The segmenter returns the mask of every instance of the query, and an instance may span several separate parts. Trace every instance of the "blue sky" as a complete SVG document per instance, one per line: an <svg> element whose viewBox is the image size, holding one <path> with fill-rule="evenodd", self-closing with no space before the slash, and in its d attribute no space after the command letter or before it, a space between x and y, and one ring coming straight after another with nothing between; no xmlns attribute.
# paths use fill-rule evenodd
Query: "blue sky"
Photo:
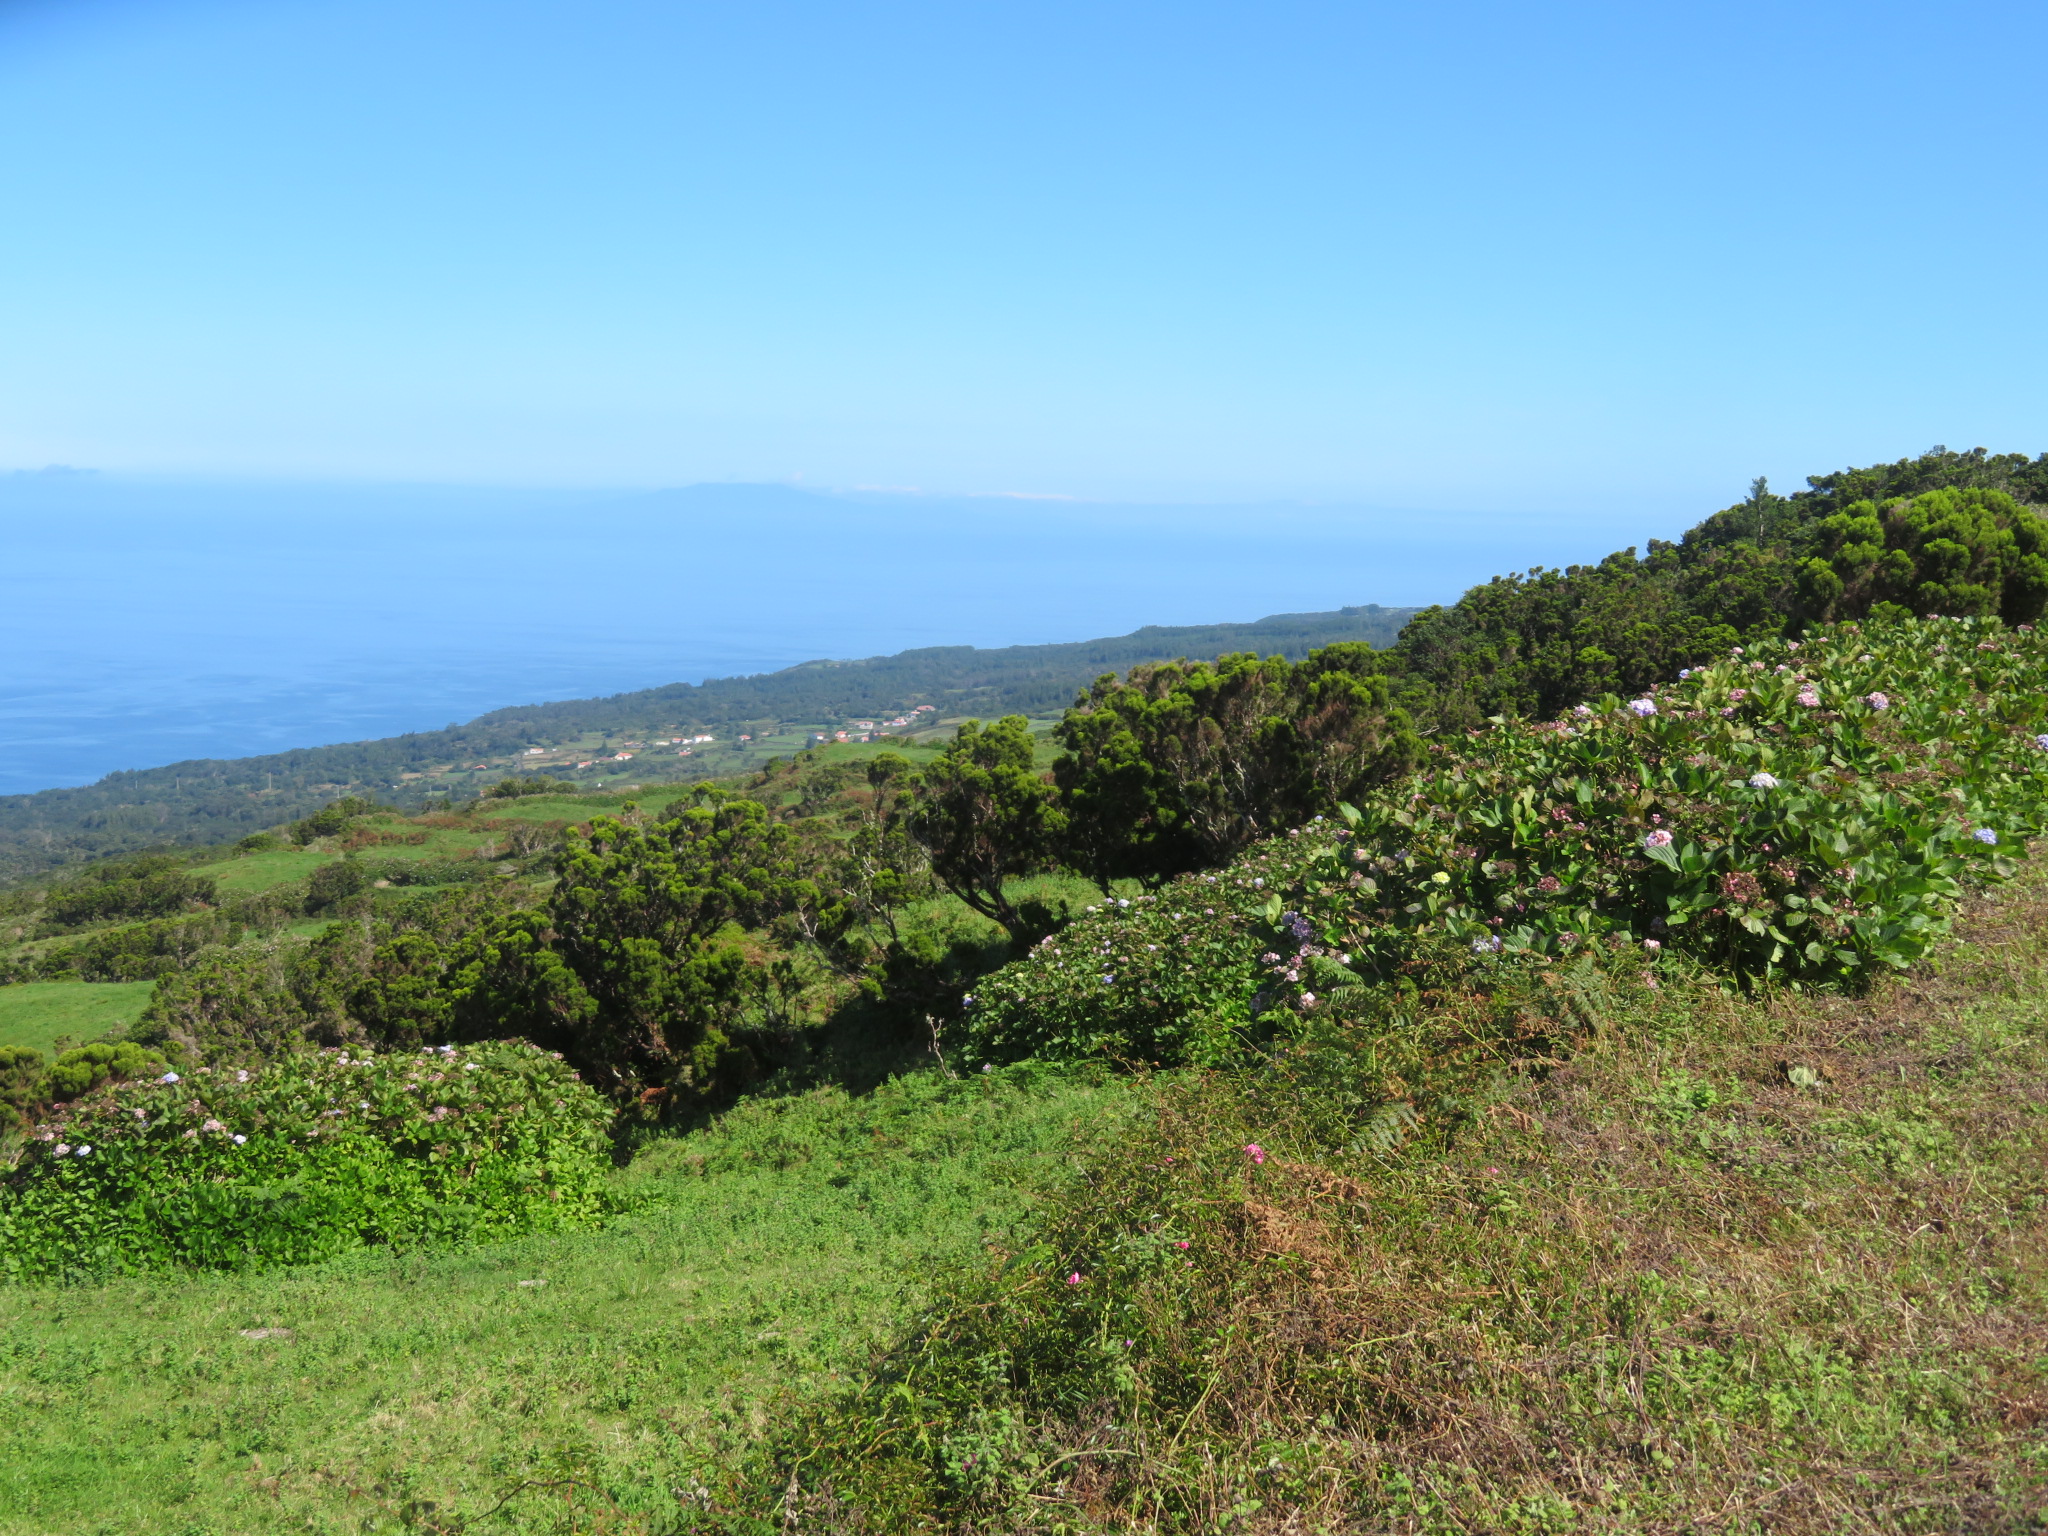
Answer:
<svg viewBox="0 0 2048 1536"><path fill-rule="evenodd" d="M791 0L3 0L0 25L0 468L69 463L125 472L630 488L730 480L1159 501L1282 499L1553 514L1626 508L1676 530L1766 473L1783 489L1810 472L1948 445L2048 450L2043 124L2031 78L2048 38L2048 10L2028 4L1591 4L819 3Z"/></svg>

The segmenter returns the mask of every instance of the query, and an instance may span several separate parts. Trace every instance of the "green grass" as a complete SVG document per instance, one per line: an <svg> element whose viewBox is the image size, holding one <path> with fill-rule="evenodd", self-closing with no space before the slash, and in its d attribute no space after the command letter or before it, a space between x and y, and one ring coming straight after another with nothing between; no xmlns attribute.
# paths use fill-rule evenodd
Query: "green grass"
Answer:
<svg viewBox="0 0 2048 1536"><path fill-rule="evenodd" d="M2048 1232L2041 1174L2048 1145L2048 869L2036 863L2009 887L1974 902L1936 962L1862 996L1736 996L1668 959L1647 981L1639 961L1531 973L1519 1060L1414 1071L1425 1116L1408 1128L1358 1119L1400 1042L1334 1025L1257 1069L1169 1080L1145 1121L1076 1140L1076 1175L1050 1195L1022 1250L958 1269L881 1373L813 1417L799 1413L717 1490L724 1505L801 1529L1096 1532L1557 1533L2040 1533L2048 1511ZM1398 1019L1399 1034L1464 1035L1453 995Z"/></svg>
<svg viewBox="0 0 2048 1536"><path fill-rule="evenodd" d="M80 1044L96 1039L115 1027L128 1025L141 1015L155 984L147 981L128 983L32 982L0 987L0 1045L23 1046L53 1052L56 1040L64 1036Z"/></svg>
<svg viewBox="0 0 2048 1536"><path fill-rule="evenodd" d="M750 1103L705 1132L653 1142L616 1180L636 1208L598 1232L396 1258L383 1254L272 1275L162 1277L93 1287L0 1290L0 1531L20 1536L453 1529L452 1516L483 1512L522 1480L571 1464L631 1511L675 1510L674 1495L756 1433L777 1394L812 1395L857 1369L918 1302L927 1265L1001 1235L1081 1123L1099 1123L1133 1101L1130 1085L1017 1071L948 1084L930 1075L901 1080L859 1100L834 1091ZM560 1500L536 1494L469 1531L535 1531ZM440 1507L434 1523L401 1512L416 1500Z"/></svg>
<svg viewBox="0 0 2048 1536"><path fill-rule="evenodd" d="M307 879L318 868L334 859L331 853L300 849L273 849L234 857L221 862L194 866L194 873L212 877L221 895L252 895L276 886Z"/></svg>

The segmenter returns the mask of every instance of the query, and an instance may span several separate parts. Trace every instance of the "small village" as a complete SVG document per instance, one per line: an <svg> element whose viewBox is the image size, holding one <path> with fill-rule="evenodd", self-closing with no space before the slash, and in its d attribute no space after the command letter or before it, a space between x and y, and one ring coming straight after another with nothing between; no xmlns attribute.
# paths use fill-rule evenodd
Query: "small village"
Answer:
<svg viewBox="0 0 2048 1536"><path fill-rule="evenodd" d="M528 775L545 772L605 775L618 771L617 765L643 760L651 754L703 761L705 769L726 772L745 766L756 754L765 757L829 745L874 743L896 734L930 729L940 719L935 705L919 703L885 720L854 719L832 727L788 727L737 733L723 742L715 733L674 734L638 740L600 740L589 737L561 745L527 747L511 757L474 761L401 774L400 781L507 772ZM655 771L656 778L676 777L674 773Z"/></svg>

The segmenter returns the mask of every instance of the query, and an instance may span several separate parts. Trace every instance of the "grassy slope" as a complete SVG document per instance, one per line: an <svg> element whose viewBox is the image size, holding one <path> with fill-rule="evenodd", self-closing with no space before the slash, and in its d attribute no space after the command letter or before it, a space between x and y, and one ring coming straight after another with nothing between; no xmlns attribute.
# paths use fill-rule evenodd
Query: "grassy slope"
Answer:
<svg viewBox="0 0 2048 1536"><path fill-rule="evenodd" d="M23 1534L401 1530L399 1507L416 1498L475 1512L525 1475L565 1462L660 1502L734 1437L750 1434L773 1393L811 1390L849 1367L916 1302L924 1265L1001 1230L1079 1122L1109 1115L1129 1091L1045 1074L1018 1073L948 1085L931 1078L904 1079L858 1102L834 1092L749 1105L710 1131L653 1144L619 1180L643 1205L600 1232L405 1257L379 1256L276 1275L153 1278L88 1288L0 1291L0 1531ZM251 1340L243 1330L285 1327L291 1336ZM496 1529L525 1529L520 1505Z"/></svg>
<svg viewBox="0 0 2048 1536"><path fill-rule="evenodd" d="M1414 1420L1360 1458L1382 1489L1362 1505L1398 1530L1682 1529L1709 1512L1722 1530L2033 1530L2048 1507L2048 1230L2044 1230L2042 1168L2048 1151L2047 874L2037 864L2019 884L1980 904L1935 974L1884 988L1875 999L1782 999L1771 1008L1703 998L1687 1018L1652 1015L1641 1029L1503 1097L1482 1131L1438 1166L1410 1169L1363 1225L1351 1310L1414 1332L1373 1361L1416 1408ZM1787 1072L1803 1066L1820 1080L1803 1088Z"/></svg>
<svg viewBox="0 0 2048 1536"><path fill-rule="evenodd" d="M152 982L116 983L40 982L0 987L0 1045L25 1046L51 1052L58 1037L68 1037L76 1043L85 1043L140 1016L154 987Z"/></svg>
<svg viewBox="0 0 2048 1536"><path fill-rule="evenodd" d="M1168 1090L1158 1136L1227 1165L1251 1138L1274 1154L1255 1187L1228 1174L1197 1244L1204 1311L1173 1325L1202 1346L1209 1391L1156 1430L1137 1412L1118 1433L1161 1434L1138 1461L1076 1457L1034 1487L1033 1504L1083 1530L1142 1528L1175 1512L1194 1528L1545 1532L1690 1530L1704 1511L1732 1531L2023 1530L2048 1507L2048 1263L2041 1217L2048 1136L2048 871L2038 866L1976 909L1938 969L1864 998L1747 1004L1695 983L1613 999L1605 1034L1559 1071L1503 1085L1474 1129L1387 1163L1292 1148L1284 1107L1193 1079ZM415 1529L483 1511L529 1476L571 1476L585 1513L527 1495L471 1530L648 1529L672 1490L727 1465L784 1386L806 1396L854 1373L872 1343L901 1327L928 1271L1000 1231L1066 1146L1149 1161L1145 1137L1103 1129L1137 1107L1133 1086L920 1080L854 1102L832 1093L749 1106L709 1133L656 1143L620 1180L647 1203L603 1232L250 1277L195 1277L0 1293L0 1388L17 1408L0 1427L0 1530L8 1533L400 1529L408 1500L439 1504ZM1143 1223L1108 1180L1080 1215ZM1210 1470L1118 1480L1119 1468L1192 1457ZM858 1409L827 1422L867 1446L879 1425ZM1104 1431L1051 1420L1067 1450ZM1779 1064L1810 1068L1817 1085L1795 1087Z"/></svg>
<svg viewBox="0 0 2048 1536"><path fill-rule="evenodd" d="M767 1516L794 1466L832 1487L814 1512L861 1508L869 1529L1318 1532L2039 1532L2048 1517L2048 892L2039 863L1973 909L1935 967L1861 997L1745 1002L1672 970L1655 991L1630 980L1591 1001L1601 1026L1568 1064L1503 1079L1445 1141L1429 1135L1394 1157L1317 1140L1314 1095L1260 1075L1184 1079L1164 1090L1156 1125L1095 1137L1074 1153L1088 1170L1048 1207L1049 1261L959 1276L880 1382L788 1434L775 1465L733 1479L732 1502ZM978 1482L936 1466L947 1438L983 1449ZM1147 1272L1160 1227L1190 1245ZM1101 1289L1062 1283L1070 1264Z"/></svg>

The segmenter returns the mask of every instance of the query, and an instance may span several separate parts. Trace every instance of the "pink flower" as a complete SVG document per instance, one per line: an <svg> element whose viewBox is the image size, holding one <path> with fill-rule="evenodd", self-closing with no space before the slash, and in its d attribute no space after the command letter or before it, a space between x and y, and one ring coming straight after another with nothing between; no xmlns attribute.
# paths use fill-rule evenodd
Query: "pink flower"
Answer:
<svg viewBox="0 0 2048 1536"><path fill-rule="evenodd" d="M1669 847L1673 841L1673 834L1667 829L1659 828L1647 834L1644 839L1644 846L1652 848Z"/></svg>
<svg viewBox="0 0 2048 1536"><path fill-rule="evenodd" d="M1189 1241L1183 1240L1177 1240L1174 1245L1177 1249L1186 1250L1190 1247Z"/></svg>
<svg viewBox="0 0 2048 1536"><path fill-rule="evenodd" d="M1881 692L1873 692L1865 696L1864 702L1874 710L1884 710L1889 708L1890 701L1887 695Z"/></svg>
<svg viewBox="0 0 2048 1536"><path fill-rule="evenodd" d="M1266 1155L1262 1147L1256 1143L1246 1144L1243 1150L1255 1165L1262 1165L1266 1159Z"/></svg>
<svg viewBox="0 0 2048 1536"><path fill-rule="evenodd" d="M1071 1286L1077 1286L1082 1283L1082 1275L1077 1271L1070 1274L1067 1278L1067 1283Z"/></svg>
<svg viewBox="0 0 2048 1536"><path fill-rule="evenodd" d="M1796 702L1805 708L1816 708L1820 706L1821 701L1816 691L1811 686L1801 690L1796 697Z"/></svg>

